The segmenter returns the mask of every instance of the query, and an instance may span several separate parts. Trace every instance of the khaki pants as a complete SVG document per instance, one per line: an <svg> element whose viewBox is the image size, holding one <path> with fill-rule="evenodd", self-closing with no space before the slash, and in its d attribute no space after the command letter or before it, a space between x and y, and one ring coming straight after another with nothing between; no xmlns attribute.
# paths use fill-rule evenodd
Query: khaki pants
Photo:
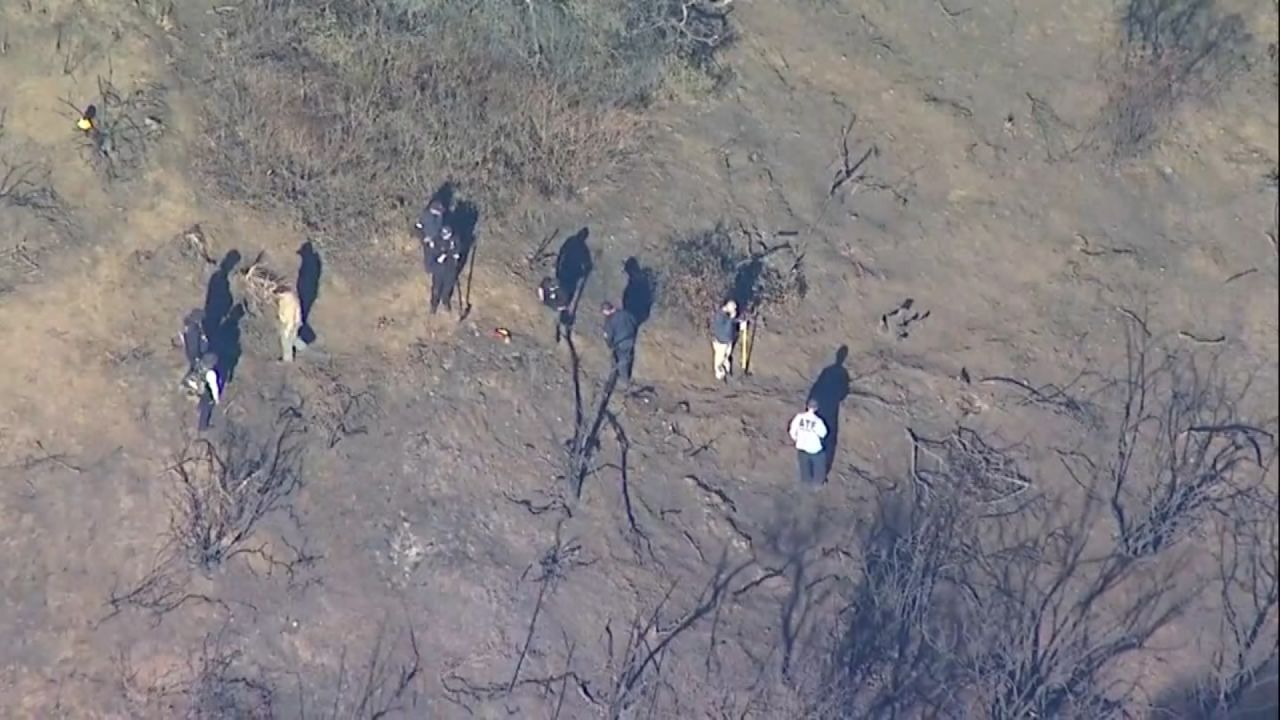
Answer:
<svg viewBox="0 0 1280 720"><path fill-rule="evenodd" d="M722 343L714 340L712 341L713 355L713 367L716 380L724 380L732 371L733 347L733 343Z"/></svg>
<svg viewBox="0 0 1280 720"><path fill-rule="evenodd" d="M298 333L301 328L282 327L280 331L280 338L282 358L283 362L293 362L296 352L300 352L306 349L307 343L300 338Z"/></svg>

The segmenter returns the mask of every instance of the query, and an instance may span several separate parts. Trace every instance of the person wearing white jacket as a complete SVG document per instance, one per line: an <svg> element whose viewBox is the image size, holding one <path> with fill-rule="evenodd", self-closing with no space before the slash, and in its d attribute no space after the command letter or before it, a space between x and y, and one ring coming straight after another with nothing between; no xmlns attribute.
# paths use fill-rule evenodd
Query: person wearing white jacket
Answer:
<svg viewBox="0 0 1280 720"><path fill-rule="evenodd" d="M789 434L797 450L799 473L801 484L818 486L824 484L826 480L827 467L824 443L828 433L827 424L817 415L818 401L811 398L806 403L805 410L793 417L789 427Z"/></svg>

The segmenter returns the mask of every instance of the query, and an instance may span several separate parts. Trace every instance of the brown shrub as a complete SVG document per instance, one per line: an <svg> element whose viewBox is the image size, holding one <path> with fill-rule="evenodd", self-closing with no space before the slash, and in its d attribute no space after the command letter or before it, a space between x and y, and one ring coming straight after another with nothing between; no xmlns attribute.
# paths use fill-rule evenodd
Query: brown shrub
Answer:
<svg viewBox="0 0 1280 720"><path fill-rule="evenodd" d="M1219 12L1212 0L1128 0L1121 18L1122 35L1116 58L1103 69L1109 92L1096 128L1107 154L1114 160L1135 156L1148 150L1183 102L1212 100L1247 65L1246 50L1252 40L1240 15Z"/></svg>
<svg viewBox="0 0 1280 720"><path fill-rule="evenodd" d="M787 311L803 299L808 289L802 266L803 257L788 244L769 246L760 237L758 232L742 226L732 231L723 223L718 223L714 228L672 237L665 245L668 252L658 296L665 307L683 314L697 323L728 299L735 299L743 311L755 313Z"/></svg>
<svg viewBox="0 0 1280 720"><path fill-rule="evenodd" d="M481 2L470 5L424 0L270 2L251 0L229 19L214 45L206 98L207 143L200 167L230 197L264 207L290 207L308 226L361 244L370 230L404 218L442 179L450 178L492 215L526 197L570 195L593 171L633 152L642 134L639 114L669 62L707 63L705 48L721 45L727 33L711 41L674 32L667 2L539 3L537 16L526 19L522 4ZM636 26L638 7L668 21Z"/></svg>

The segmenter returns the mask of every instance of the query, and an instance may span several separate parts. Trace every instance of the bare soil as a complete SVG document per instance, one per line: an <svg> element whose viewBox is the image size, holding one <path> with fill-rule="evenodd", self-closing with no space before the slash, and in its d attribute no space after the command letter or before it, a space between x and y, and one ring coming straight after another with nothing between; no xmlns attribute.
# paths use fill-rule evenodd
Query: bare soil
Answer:
<svg viewBox="0 0 1280 720"><path fill-rule="evenodd" d="M428 314L418 251L403 231L369 237L365 261L346 263L287 216L227 204L190 170L200 134L200 82L187 55L233 5L186 0L162 17L147 3L15 0L0 7L0 163L25 165L46 203L0 203L0 586L0 697L9 718L174 716L177 700L156 700L156 687L177 687L214 636L236 647L235 672L271 687L278 717L321 712L376 652L388 657L388 685L410 658L410 627L421 658L401 717L598 717L621 681L628 637L650 649L684 629L643 677L650 717L804 717L810 683L784 678L821 665L841 604L840 556L877 492L905 478L910 451L905 428L940 437L961 422L1020 450L1040 483L1065 482L1050 449L1060 426L1012 385L961 381L993 375L1066 386L1082 374L1121 370L1133 315L1175 347L1216 353L1228 378L1253 378L1245 413L1270 419L1277 405L1278 297L1276 187L1266 180L1279 163L1274 3L1220 0L1216 12L1238 14L1249 34L1248 65L1213 95L1176 102L1148 151L1120 158L1100 123L1123 30L1112 2L799 1L735 3L736 42L721 58L733 77L718 94L663 101L642 152L580 190L575 200L480 213L467 317ZM260 316L242 321L240 357L217 426L267 427L287 407L306 422L302 485L225 564L184 578L172 610L110 604L148 574L165 546L173 488L169 466L193 432L194 406L177 388L182 361L173 339L187 310L201 306L212 267L188 248L182 232L198 222L214 255L266 252L290 274L302 242L316 240L325 263L310 322L318 339L291 367L278 363L273 331ZM662 300L664 242L727 220L743 222L801 250L808 294L796 307L761 318L750 376L714 384L704 327ZM609 367L594 307L624 294L627 257L656 270L656 306L640 337L634 393L614 396L579 500L567 491L565 443L575 435L574 361L533 292L542 273L524 260L543 236L586 228L594 261L574 339L586 414L594 410ZM799 488L784 427L843 345L853 391L841 407L832 481L815 494ZM141 90L154 120L113 179L75 125L76 108L99 101L102 79L125 95ZM1202 673L1196 646L1212 628L1187 615L1125 669L1153 697ZM880 320L909 297L922 317L900 334ZM367 717L347 704L334 717Z"/></svg>

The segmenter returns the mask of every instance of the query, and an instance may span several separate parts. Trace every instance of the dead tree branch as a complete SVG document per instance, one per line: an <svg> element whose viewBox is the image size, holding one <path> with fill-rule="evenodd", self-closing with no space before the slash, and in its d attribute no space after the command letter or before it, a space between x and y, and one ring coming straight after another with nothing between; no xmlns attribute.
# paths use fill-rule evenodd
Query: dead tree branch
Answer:
<svg viewBox="0 0 1280 720"><path fill-rule="evenodd" d="M1186 535L1189 529L1202 523L1208 513L1225 513L1235 501L1257 493L1260 475L1247 467L1262 468L1265 444L1268 454L1274 453L1274 434L1235 419L1234 403L1212 375L1212 369L1129 335L1122 416L1108 483L1110 507L1118 535L1127 551L1135 557L1152 555Z"/></svg>
<svg viewBox="0 0 1280 720"><path fill-rule="evenodd" d="M271 440L259 444L238 426L230 426L226 435L218 444L202 438L194 440L181 452L169 471L177 482L170 494L171 512L169 534L174 549L194 567L207 570L217 566L235 554L253 533L257 523L270 513L284 508L288 497L300 484L302 446L298 439L304 431L291 416L282 419Z"/></svg>
<svg viewBox="0 0 1280 720"><path fill-rule="evenodd" d="M528 627L526 637L507 688L507 692L513 691L517 684L520 672L535 634L537 622L547 596L552 593L571 568L588 566L594 562L577 559L582 547L574 540L563 540L562 533L564 518L556 524L554 543L542 556L538 562L542 574L536 579L540 587ZM532 565L521 574L521 580L525 579Z"/></svg>
<svg viewBox="0 0 1280 720"><path fill-rule="evenodd" d="M636 518L631 499L631 493L628 470L628 454L630 450L630 443L623 427L615 414L606 410L605 418L613 432L615 439L619 446L619 461L617 465L609 465L619 471L621 483L621 493L629 530L633 541L633 545L643 544L651 558L656 559L651 541L648 535L640 526Z"/></svg>
<svg viewBox="0 0 1280 720"><path fill-rule="evenodd" d="M1100 424L1081 450L1057 451L1073 483L1060 493L1028 492L1017 507L994 515L981 488L1023 486L1026 477L971 431L931 441L909 430L912 447L910 495L882 495L879 515L863 538L858 579L814 715L877 718L955 715L1010 720L1037 717L1123 718L1146 690L1121 669L1121 660L1148 650L1153 638L1201 600L1219 595L1222 647L1203 691L1205 705L1229 705L1275 657L1275 611L1277 600L1274 494L1265 493L1265 480L1276 459L1273 431L1239 419L1236 404L1251 388L1227 386L1214 366L1166 349L1134 330L1113 422ZM1217 578L1193 571L1188 559L1206 549L1181 539L1203 536L1218 525L1230 529L1214 557L1222 562ZM1266 516L1269 536L1244 520Z"/></svg>
<svg viewBox="0 0 1280 720"><path fill-rule="evenodd" d="M199 648L187 659L186 667L155 678L144 678L134 667L129 657L123 654L120 659L121 688L133 714L138 717L239 718L246 720L269 720L275 716L273 712L275 693L270 684L262 679L260 670L251 667L224 627L207 635Z"/></svg>
<svg viewBox="0 0 1280 720"><path fill-rule="evenodd" d="M846 184L851 181L855 182L854 193L857 188L856 184L867 176L863 169L869 159L878 157L879 151L877 146L873 144L854 161L849 146L849 141L852 130L857 121L857 116L854 112L847 124L842 127L840 142L840 167L835 173L830 184L828 197L832 197Z"/></svg>
<svg viewBox="0 0 1280 720"><path fill-rule="evenodd" d="M617 720L634 705L645 690L660 675L663 656L673 642L701 619L719 607L732 581L753 563L748 561L732 567L727 566L727 559L722 558L714 574L700 593L693 607L678 616L671 622L662 623L662 615L676 587L673 583L645 619L637 618L631 623L626 643L619 658L614 656L611 629L605 628L610 639L608 668L613 676L608 703L608 717Z"/></svg>

